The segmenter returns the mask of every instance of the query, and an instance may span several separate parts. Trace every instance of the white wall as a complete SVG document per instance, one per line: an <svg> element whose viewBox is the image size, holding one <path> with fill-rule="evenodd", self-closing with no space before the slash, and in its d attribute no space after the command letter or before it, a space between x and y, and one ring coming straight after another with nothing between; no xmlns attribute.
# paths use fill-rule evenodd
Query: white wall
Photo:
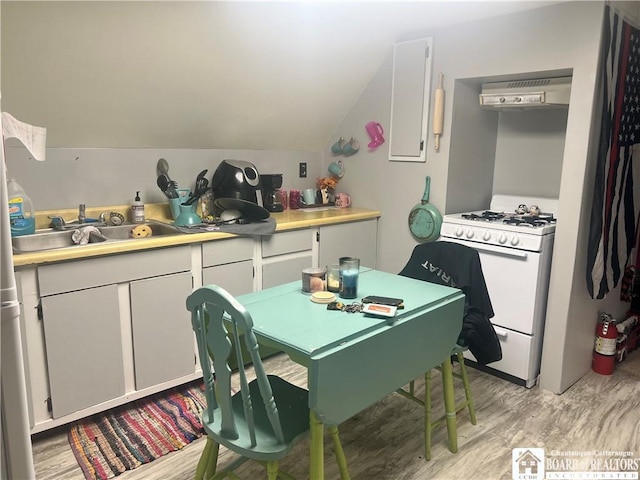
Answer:
<svg viewBox="0 0 640 480"><path fill-rule="evenodd" d="M185 188L193 188L197 174L204 169L209 169L206 178L210 180L219 163L226 158L248 161L254 164L260 174L283 173L283 189L315 187L315 178L320 175L321 157L319 152L259 150L171 149L93 149L47 148L47 160L43 162L28 161L28 153L25 148L13 147L6 150L9 177L14 177L32 199L36 210L48 210L60 208L75 208L80 202L90 206L124 205L132 203L136 191L140 191L142 200L146 203L159 203L167 200L156 184L156 164L159 158L165 158L169 164L169 176ZM308 178L298 178L298 162L308 163Z"/></svg>
<svg viewBox="0 0 640 480"><path fill-rule="evenodd" d="M484 79L518 75L573 74L571 101L567 116L567 131L559 185L551 181L550 190L558 190L560 199L559 218L555 242L541 379L541 386L558 393L564 391L590 368L593 335L598 309L606 307L619 311L624 307L612 297L606 305L589 299L585 285L586 248L592 193L594 154L588 149L598 131L592 131L592 121L599 43L604 7L603 2L572 2L542 8L530 12L489 19L467 25L413 33L399 40L429 36L434 36L433 86L438 72L444 73L444 88L446 93L444 131L439 153L434 151L432 137L428 141L426 163L397 163L387 161L388 145L347 160L348 175L341 185L369 207L381 209L378 267L395 273L404 265L415 243L407 227L407 213L422 195L425 175L431 175L431 202L444 211L449 211L449 204L457 203L456 208L481 202L472 187L460 188L469 176L477 181L475 188L485 200L492 192L495 150L482 143L479 147L480 158L474 157L474 143L468 143L454 152L453 146L467 140L452 136L453 106L466 110L454 99L459 94L473 99L473 87ZM364 123L374 119L387 128L390 114L391 58L388 58L352 110L333 135L347 136L359 131L362 136ZM331 157L328 148L325 152L325 164ZM466 106L468 112L478 111Z"/></svg>
<svg viewBox="0 0 640 480"><path fill-rule="evenodd" d="M497 135L496 151L493 184L493 193L554 198L559 197L568 110L564 108L517 111L500 113Z"/></svg>

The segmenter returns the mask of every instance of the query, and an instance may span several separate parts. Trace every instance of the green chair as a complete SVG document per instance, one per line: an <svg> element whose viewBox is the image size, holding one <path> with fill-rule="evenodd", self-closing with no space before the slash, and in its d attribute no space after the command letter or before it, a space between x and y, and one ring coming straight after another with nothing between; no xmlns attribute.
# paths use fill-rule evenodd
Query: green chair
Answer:
<svg viewBox="0 0 640 480"><path fill-rule="evenodd" d="M308 407L308 391L292 384L277 376L266 374L259 353L251 316L237 300L219 286L209 285L196 290L187 298L186 305L191 314L192 324L196 337L205 386L206 407L202 419L207 438L206 444L196 470L196 479L218 480L225 478L239 479L232 471L249 459L266 466L268 479L274 480L278 478L291 479L290 475L279 471L279 462L310 429L310 420L315 417ZM342 480L349 479L345 456L339 439L337 426L328 427L333 440L334 449ZM220 444L241 456L223 471L216 472ZM233 348L241 387L236 393L231 386L231 368L228 363ZM242 338L251 358L256 378L249 383L241 346Z"/></svg>
<svg viewBox="0 0 640 480"><path fill-rule="evenodd" d="M480 363L487 363L501 359L501 347L494 330L489 320L494 314L491 302L485 281L479 256L475 249L459 244L443 241L418 244L399 275L448 286L459 288L465 295L465 310L462 331L456 345L452 347L451 353L438 368L441 372L444 392L445 415L437 419L432 419L431 402L431 372L427 371L424 376L425 384L424 400L416 396L412 380L406 388L397 389L398 393L424 406L425 412L425 458L430 461L432 431L446 421L448 433L449 450L454 453L458 451L457 440L457 413L468 408L471 423L476 425L476 415L463 354L468 349L467 340L472 339L471 350ZM456 405L455 400L447 393L454 389L448 387L453 385L454 378L462 379L465 395L465 400ZM457 358L461 372L454 372L451 357Z"/></svg>
<svg viewBox="0 0 640 480"><path fill-rule="evenodd" d="M449 450L453 453L457 453L457 414L463 410L468 409L471 423L476 426L476 414L463 355L468 348L455 345L451 355L456 357L460 368L460 372L454 372L451 357L447 358L437 369L441 371L445 406L445 415L434 420L432 413L431 390L431 369L424 374L425 391L423 400L415 394L415 381L411 381L406 389L400 388L396 392L423 406L425 410L425 460L431 460L432 431L446 421L449 443ZM455 398L448 397L446 385L453 382L455 378L461 379L464 387L465 400L455 404Z"/></svg>

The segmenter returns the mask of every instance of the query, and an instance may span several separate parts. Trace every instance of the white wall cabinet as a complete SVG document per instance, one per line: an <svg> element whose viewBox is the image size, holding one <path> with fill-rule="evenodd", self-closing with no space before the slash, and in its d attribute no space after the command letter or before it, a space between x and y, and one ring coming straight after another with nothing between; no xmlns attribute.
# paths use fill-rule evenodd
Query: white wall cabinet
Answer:
<svg viewBox="0 0 640 480"><path fill-rule="evenodd" d="M433 54L433 38L418 39L394 44L392 83L391 110L389 141L389 159L393 161L404 161L423 162L427 159L425 154L428 136L428 123L430 96L431 69Z"/></svg>

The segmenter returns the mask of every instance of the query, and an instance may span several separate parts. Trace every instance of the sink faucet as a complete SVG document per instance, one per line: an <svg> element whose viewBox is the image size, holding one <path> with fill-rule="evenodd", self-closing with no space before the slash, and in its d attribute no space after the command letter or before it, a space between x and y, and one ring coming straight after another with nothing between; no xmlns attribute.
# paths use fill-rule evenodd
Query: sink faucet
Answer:
<svg viewBox="0 0 640 480"><path fill-rule="evenodd" d="M65 230L75 228L88 223L86 216L86 204L79 204L77 219L66 222L61 215L57 214L49 216L51 220L51 225L54 230ZM107 225L105 214L101 214L98 222L91 220L91 226L102 227Z"/></svg>
<svg viewBox="0 0 640 480"><path fill-rule="evenodd" d="M85 213L86 207L85 209L85 204L79 204L78 223L82 224L85 223L86 218Z"/></svg>
<svg viewBox="0 0 640 480"><path fill-rule="evenodd" d="M64 230L66 223L63 217L59 215L48 216L51 220L51 224L54 230Z"/></svg>

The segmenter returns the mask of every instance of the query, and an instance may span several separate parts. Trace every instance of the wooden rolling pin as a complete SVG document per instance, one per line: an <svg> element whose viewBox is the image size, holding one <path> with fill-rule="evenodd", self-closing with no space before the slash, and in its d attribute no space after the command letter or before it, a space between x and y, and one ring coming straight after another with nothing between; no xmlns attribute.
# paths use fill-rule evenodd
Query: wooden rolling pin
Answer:
<svg viewBox="0 0 640 480"><path fill-rule="evenodd" d="M439 73L438 87L435 92L434 114L433 131L435 138L435 152L439 151L440 136L442 135L443 130L444 108L443 74Z"/></svg>

